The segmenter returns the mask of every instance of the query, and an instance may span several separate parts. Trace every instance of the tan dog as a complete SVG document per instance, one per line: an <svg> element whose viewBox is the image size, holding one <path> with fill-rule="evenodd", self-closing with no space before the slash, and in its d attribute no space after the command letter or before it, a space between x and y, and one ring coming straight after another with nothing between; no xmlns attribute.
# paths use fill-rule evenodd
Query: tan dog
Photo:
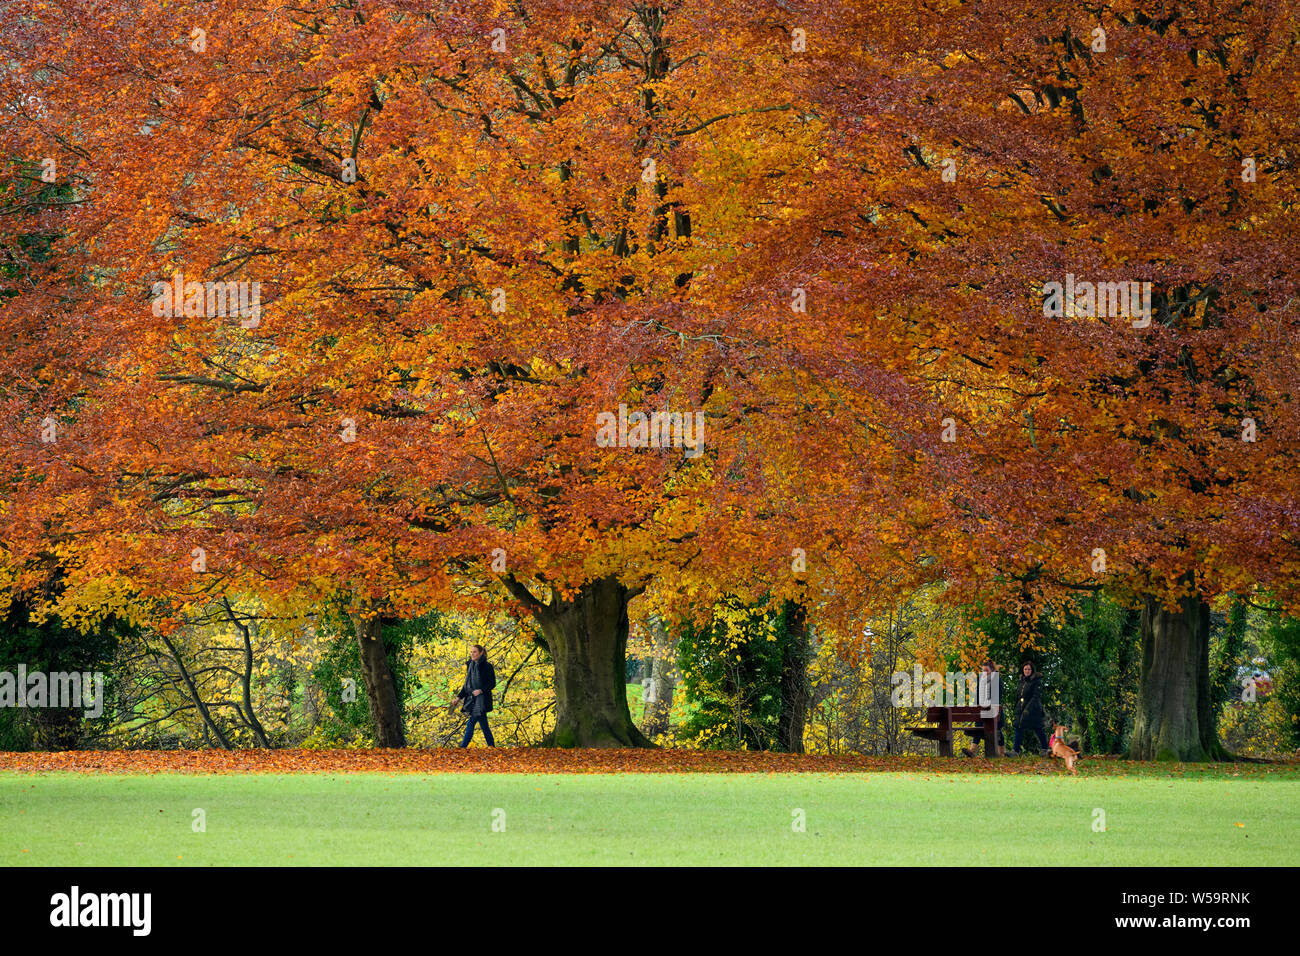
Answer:
<svg viewBox="0 0 1300 956"><path fill-rule="evenodd" d="M1070 773L1076 773L1076 763L1079 756L1079 752L1069 747L1064 738L1068 728L1061 725L1054 725L1053 734L1049 740L1049 748L1052 756L1063 758Z"/></svg>

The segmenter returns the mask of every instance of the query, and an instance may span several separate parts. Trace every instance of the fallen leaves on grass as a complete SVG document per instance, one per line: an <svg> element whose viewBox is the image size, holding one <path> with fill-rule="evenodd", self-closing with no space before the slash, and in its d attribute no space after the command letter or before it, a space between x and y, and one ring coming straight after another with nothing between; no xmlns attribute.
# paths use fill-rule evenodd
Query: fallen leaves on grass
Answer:
<svg viewBox="0 0 1300 956"><path fill-rule="evenodd" d="M887 772L1040 775L1063 775L1061 763L1042 759L963 759L915 756L797 755L755 752L664 750L565 750L518 748L440 749L250 750L97 751L0 753L0 770L36 772L241 774L246 773L666 773L840 773ZM1097 757L1080 766L1080 776L1222 776L1224 765L1145 763ZM1264 776L1282 770L1300 774L1300 763L1248 764L1233 768L1246 777Z"/></svg>

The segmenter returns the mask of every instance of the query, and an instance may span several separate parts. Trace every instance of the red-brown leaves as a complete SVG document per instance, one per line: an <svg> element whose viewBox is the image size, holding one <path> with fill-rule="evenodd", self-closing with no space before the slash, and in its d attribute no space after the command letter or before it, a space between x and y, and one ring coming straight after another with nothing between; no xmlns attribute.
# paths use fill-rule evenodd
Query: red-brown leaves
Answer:
<svg viewBox="0 0 1300 956"><path fill-rule="evenodd" d="M1051 774L1062 772L1059 762L1042 759L980 759L844 755L797 755L760 752L661 750L564 750L521 748L421 750L325 750L83 751L44 753L0 753L0 771L46 772L231 774L242 773L822 773L865 772ZM1090 756L1080 766L1080 776L1170 773L1180 776L1219 775L1226 771L1222 765L1158 764ZM1249 763L1231 766L1232 775L1257 776L1300 769L1300 761L1274 764Z"/></svg>

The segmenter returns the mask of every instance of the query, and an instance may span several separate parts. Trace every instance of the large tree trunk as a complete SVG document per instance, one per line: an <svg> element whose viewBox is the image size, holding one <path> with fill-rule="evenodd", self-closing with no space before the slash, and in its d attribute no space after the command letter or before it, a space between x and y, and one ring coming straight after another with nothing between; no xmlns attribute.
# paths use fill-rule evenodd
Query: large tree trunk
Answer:
<svg viewBox="0 0 1300 956"><path fill-rule="evenodd" d="M536 616L554 664L554 682L557 709L556 726L542 745L593 748L646 747L655 746L633 724L627 702L625 677L629 590L615 578L608 577L585 584L568 602L554 598L548 603L524 600ZM517 585L510 589L519 596Z"/></svg>
<svg viewBox="0 0 1300 956"><path fill-rule="evenodd" d="M809 707L810 695L807 676L808 638L806 623L806 609L801 602L788 601L783 610L786 626L786 638L783 654L781 682L781 709L778 726L778 746L781 751L789 753L803 753L805 720Z"/></svg>
<svg viewBox="0 0 1300 956"><path fill-rule="evenodd" d="M383 638L382 618L377 615L368 619L356 614L353 619L359 650L361 669L374 729L376 747L384 748L404 748L406 744L403 727L402 708L389 660L387 644Z"/></svg>
<svg viewBox="0 0 1300 956"><path fill-rule="evenodd" d="M668 733L670 729L670 716L676 684L675 645L661 619L656 615L648 623L652 649L650 664L648 696L653 699L647 701L644 714L642 729L648 739Z"/></svg>
<svg viewBox="0 0 1300 956"><path fill-rule="evenodd" d="M1199 761L1226 758L1226 754L1218 741L1210 695L1209 654L1209 605L1195 594L1180 600L1177 611L1168 612L1157 598L1145 597L1141 616L1142 666L1135 723L1128 755L1133 759Z"/></svg>

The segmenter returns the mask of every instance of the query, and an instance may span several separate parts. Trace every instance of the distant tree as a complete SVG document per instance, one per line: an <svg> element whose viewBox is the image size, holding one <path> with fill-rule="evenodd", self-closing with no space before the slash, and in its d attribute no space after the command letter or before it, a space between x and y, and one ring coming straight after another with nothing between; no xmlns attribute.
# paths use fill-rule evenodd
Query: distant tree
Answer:
<svg viewBox="0 0 1300 956"><path fill-rule="evenodd" d="M1275 613L1271 615L1265 627L1261 642L1269 663L1270 672L1273 682L1273 694L1278 700L1284 724L1282 728L1283 738L1291 749L1300 749L1300 619L1287 615Z"/></svg>
<svg viewBox="0 0 1300 956"><path fill-rule="evenodd" d="M0 620L0 671L8 672L16 682L17 665L22 664L27 673L55 674L100 674L103 678L102 714L94 718L86 717L86 707L0 708L0 749L72 750L81 748L90 734L105 729L115 718L114 690L115 680L114 660L120 643L137 632L133 624L111 613L86 622L69 623L47 609L60 587L57 575L46 584L47 593L37 596L30 593L9 593ZM94 690L95 684L83 689L83 697ZM15 692L23 692L26 688L15 686Z"/></svg>
<svg viewBox="0 0 1300 956"><path fill-rule="evenodd" d="M790 658L806 653L807 639L802 616L789 605L763 601L750 605L731 598L716 605L710 620L702 625L687 622L680 631L678 663L686 695L694 708L679 731L684 738L710 748L740 748L756 750L795 749L787 735L795 724L802 728L803 718L791 718L785 701ZM808 693L795 688L789 703L794 707L808 708Z"/></svg>

